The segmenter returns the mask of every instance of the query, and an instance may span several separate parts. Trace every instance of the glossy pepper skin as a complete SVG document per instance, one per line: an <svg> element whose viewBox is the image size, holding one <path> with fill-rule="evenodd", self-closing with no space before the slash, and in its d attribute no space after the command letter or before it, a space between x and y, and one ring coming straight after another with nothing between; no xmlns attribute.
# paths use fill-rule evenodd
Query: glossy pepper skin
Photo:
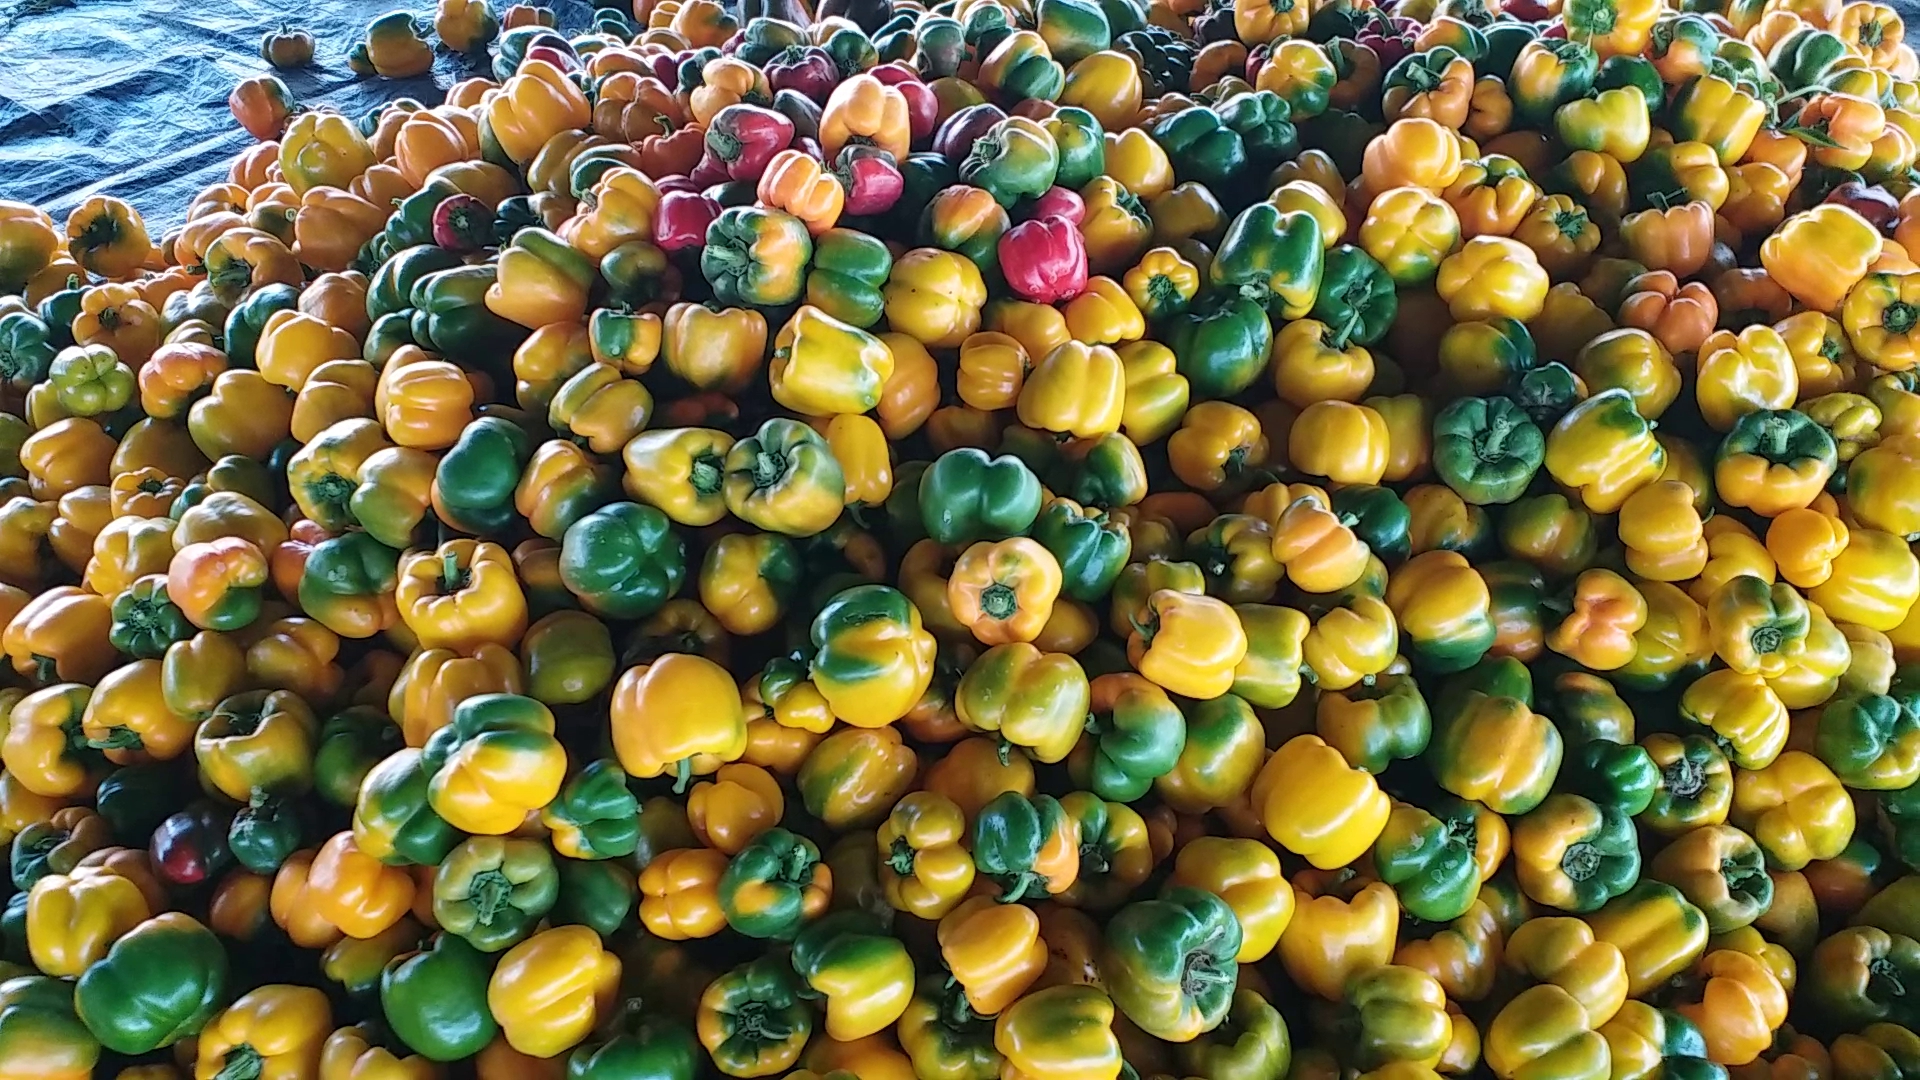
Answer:
<svg viewBox="0 0 1920 1080"><path fill-rule="evenodd" d="M566 756L553 734L555 720L547 708L531 698L509 694L485 694L467 699L455 708L452 723L435 732L422 752L421 765L429 774L428 804L456 829L482 835L504 835L520 825L527 813L549 803L558 792L564 779Z"/></svg>
<svg viewBox="0 0 1920 1080"><path fill-rule="evenodd" d="M1032 986L1048 965L1048 946L1041 938L1041 922L1032 909L1016 904L1000 904L982 895L968 900L940 919L938 938L942 958L974 1014L991 1017L1005 1010Z"/></svg>
<svg viewBox="0 0 1920 1080"><path fill-rule="evenodd" d="M986 452L966 446L946 452L934 460L922 477L919 490L923 526L931 538L945 544L968 544L981 540L996 540L1027 533L1041 511L1041 486L1028 465L1013 456L990 457Z"/></svg>
<svg viewBox="0 0 1920 1080"><path fill-rule="evenodd" d="M163 1048L197 1033L215 1013L226 994L228 971L226 952L213 933L187 915L169 912L146 921L116 941L105 957L87 969L75 985L74 1002L76 1014L105 1048L124 1054L142 1054Z"/></svg>
<svg viewBox="0 0 1920 1080"><path fill-rule="evenodd" d="M1080 837L1076 820L1065 813L1056 799L1045 795L1028 797L1016 792L1005 792L983 805L972 824L972 851L978 872L994 881L1003 891L1004 902L1012 903L1036 889L1056 896L1072 886L1078 875Z"/></svg>
<svg viewBox="0 0 1920 1080"><path fill-rule="evenodd" d="M1807 967L1802 992L1818 1014L1837 1027L1853 1029L1884 1021L1912 1027L1917 1017L1903 995L1889 992L1893 986L1904 986L1920 964L1920 945L1907 936L1868 926L1847 927L1822 940Z"/></svg>
<svg viewBox="0 0 1920 1080"><path fill-rule="evenodd" d="M552 1056L580 1042L592 1030L602 1009L598 1001L611 998L619 979L621 961L603 949L598 933L585 926L566 926L547 929L507 951L495 968L487 986L487 1008L495 1015L509 1044L522 1053L542 1057Z"/></svg>
<svg viewBox="0 0 1920 1080"><path fill-rule="evenodd" d="M795 941L790 960L801 982L801 996L825 1001L825 1029L829 1036L843 1043L863 1038L890 1027L903 1013L912 996L915 982L913 963L901 941L885 933L868 913L844 910L824 917L803 930Z"/></svg>
<svg viewBox="0 0 1920 1080"><path fill-rule="evenodd" d="M1124 802L1141 798L1159 778L1174 770L1187 743L1186 720L1163 689L1136 675L1119 673L1100 676L1090 683L1089 717L1085 733L1074 747L1070 768L1089 789L1103 798Z"/></svg>
<svg viewBox="0 0 1920 1080"><path fill-rule="evenodd" d="M1432 811L1404 803L1395 805L1373 847L1373 863L1382 880L1395 887L1402 908L1415 917L1432 922L1449 922L1463 915L1478 896L1482 876L1476 856L1481 843L1490 844L1504 854L1504 822L1470 803L1455 799L1441 799ZM1501 835L1481 837L1481 831L1493 832L1498 827Z"/></svg>
<svg viewBox="0 0 1920 1080"><path fill-rule="evenodd" d="M698 1037L717 1067L730 1076L750 1077L776 1075L795 1064L813 1031L812 1013L801 997L801 988L791 968L774 958L763 958L738 967L712 982L701 996L696 1016Z"/></svg>
<svg viewBox="0 0 1920 1080"><path fill-rule="evenodd" d="M791 940L807 921L823 915L832 885L831 873L821 864L819 851L812 843L777 826L762 833L733 856L718 884L718 901L729 926L752 938Z"/></svg>
<svg viewBox="0 0 1920 1080"><path fill-rule="evenodd" d="M1120 1045L1113 1031L1115 1004L1104 991L1089 985L1056 986L1027 995L995 1019L994 1046L1005 1057L1002 1078L1049 1077L1064 1080L1117 1080L1123 1067Z"/></svg>
<svg viewBox="0 0 1920 1080"><path fill-rule="evenodd" d="M960 904L975 880L975 868L971 855L964 847L969 835L963 810L950 798L933 790L908 793L893 808L874 836L879 855L878 874L888 902L896 909L928 919L941 918Z"/></svg>
<svg viewBox="0 0 1920 1080"><path fill-rule="evenodd" d="M1330 1002L1342 1000L1349 981L1359 973L1389 964L1398 938L1400 911L1393 889L1381 882L1356 882L1350 894L1317 895L1302 888L1302 879L1296 876L1295 887L1298 905L1280 941L1279 954L1288 976L1304 990Z"/></svg>
<svg viewBox="0 0 1920 1080"><path fill-rule="evenodd" d="M814 620L809 634L815 650L810 666L811 678L838 718L859 727L882 727L906 715L925 692L932 679L935 638L923 629L919 610L902 592L882 585L860 585L840 592L825 605Z"/></svg>
<svg viewBox="0 0 1920 1080"><path fill-rule="evenodd" d="M1368 772L1348 766L1339 753L1315 735L1299 735L1282 745L1267 761L1251 788L1252 806L1276 841L1322 870L1342 866L1364 853L1377 840L1391 813L1391 803Z"/></svg>
<svg viewBox="0 0 1920 1080"><path fill-rule="evenodd" d="M1592 912L1634 883L1640 872L1640 851L1630 818L1618 810L1572 794L1555 793L1513 825L1513 843L1519 880L1529 897L1541 903L1573 912Z"/></svg>
<svg viewBox="0 0 1920 1080"><path fill-rule="evenodd" d="M725 455L723 493L727 510L755 527L796 537L812 536L826 529L841 515L846 487L844 470L826 439L805 424L781 418L768 419L754 435L736 442Z"/></svg>

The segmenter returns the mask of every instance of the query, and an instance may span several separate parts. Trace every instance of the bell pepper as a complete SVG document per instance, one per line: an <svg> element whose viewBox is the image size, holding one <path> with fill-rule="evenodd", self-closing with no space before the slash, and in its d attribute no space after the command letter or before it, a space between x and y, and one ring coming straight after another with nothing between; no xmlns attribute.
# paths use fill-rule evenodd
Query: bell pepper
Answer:
<svg viewBox="0 0 1920 1080"><path fill-rule="evenodd" d="M1356 975L1346 987L1345 1004L1353 1024L1351 1055L1355 1061L1374 1067L1440 1061L1455 1038L1455 1017L1448 1008L1445 994L1436 977L1418 969L1397 965L1390 965Z"/></svg>
<svg viewBox="0 0 1920 1080"><path fill-rule="evenodd" d="M19 975L0 984L0 1045L8 1062L24 1075L45 1077L49 1080L76 1080L92 1076L100 1054L100 1044L75 1014L72 987L58 979L41 976Z"/></svg>
<svg viewBox="0 0 1920 1080"><path fill-rule="evenodd" d="M795 302L804 292L805 270L814 248L805 223L782 210L738 207L724 211L709 227L701 256L701 269L722 304L773 307Z"/></svg>
<svg viewBox="0 0 1920 1080"><path fill-rule="evenodd" d="M512 694L484 694L466 699L454 708L452 722L431 735L422 753L421 767L429 776L428 802L432 809L458 830L483 835L504 835L518 826L528 812L551 803L564 781L565 753L553 736L553 715L536 700Z"/></svg>
<svg viewBox="0 0 1920 1080"><path fill-rule="evenodd" d="M205 784L228 797L244 803L255 792L298 795L310 788L312 782L311 757L318 724L305 702L289 691L251 691L223 699L194 734L194 750Z"/></svg>
<svg viewBox="0 0 1920 1080"><path fill-rule="evenodd" d="M802 997L825 1001L825 1032L842 1043L864 1038L890 1027L904 1012L912 996L916 977L904 943L881 933L879 925L863 912L843 911L826 916L799 932L790 955L793 969L800 976Z"/></svg>
<svg viewBox="0 0 1920 1080"><path fill-rule="evenodd" d="M1100 962L1103 980L1125 1016L1154 1037L1186 1042L1218 1026L1226 1018L1232 999L1242 932L1233 909L1220 897L1201 889L1173 885L1154 900L1137 901L1120 910L1107 924Z"/></svg>
<svg viewBox="0 0 1920 1080"><path fill-rule="evenodd" d="M1237 291L1241 297L1266 308L1275 319L1298 319L1315 310L1326 257L1318 220L1303 211L1282 211L1276 204L1256 203L1236 217L1221 240L1208 274L1213 286ZM1365 278L1363 266L1354 260L1336 260L1332 284L1336 288L1356 285L1351 277ZM1347 319L1343 313L1340 318L1323 320L1345 331ZM1354 273L1343 278L1340 266L1354 265ZM1328 300L1328 312L1338 314L1333 300Z"/></svg>
<svg viewBox="0 0 1920 1080"><path fill-rule="evenodd" d="M1019 746L1040 763L1050 764L1064 760L1077 742L1088 713L1089 701L1086 677L1069 655L1044 653L1026 642L995 645L971 664L955 690L954 701L959 720L971 730L998 736L1004 747Z"/></svg>
<svg viewBox="0 0 1920 1080"><path fill-rule="evenodd" d="M1870 926L1851 926L1822 940L1806 968L1805 998L1818 1014L1837 1028L1857 1028L1876 1023L1894 1023L1909 1027L1915 1022L1911 1008L1892 987L1903 985L1920 959L1920 947L1909 937Z"/></svg>
<svg viewBox="0 0 1920 1080"><path fill-rule="evenodd" d="M1279 953L1287 974L1301 989L1329 1001L1343 1000L1345 989L1355 975L1389 964L1398 938L1400 911L1392 889L1383 882L1352 880L1350 893L1324 895L1302 890L1303 879L1296 877L1293 888L1300 897L1293 917L1280 937Z"/></svg>
<svg viewBox="0 0 1920 1080"><path fill-rule="evenodd" d="M508 1044L525 1055L551 1057L581 1042L593 1029L618 985L620 961L602 948L598 933L585 926L564 926L544 930L506 953L495 968L487 986L487 1007L494 1015Z"/></svg>
<svg viewBox="0 0 1920 1080"><path fill-rule="evenodd" d="M1901 370L1912 367L1918 358L1910 336L1920 308L1916 308L1910 293L1920 298L1908 285L1905 275L1877 272L1868 274L1848 291L1840 316L1849 343L1859 357L1886 369Z"/></svg>
<svg viewBox="0 0 1920 1080"><path fill-rule="evenodd" d="M798 591L802 570L800 557L791 542L775 532L723 537L709 548L698 577L701 601L730 633L757 634L773 628Z"/></svg>
<svg viewBox="0 0 1920 1080"><path fill-rule="evenodd" d="M367 141L346 117L332 111L315 111L294 116L280 140L278 157L282 173L297 196L311 188L325 186L345 189L351 181L373 165L376 157Z"/></svg>
<svg viewBox="0 0 1920 1080"><path fill-rule="evenodd" d="M1904 789L1912 784L1909 773L1920 779L1920 761L1913 752L1920 747L1920 718L1916 718L1911 689L1896 686L1894 696L1875 694L1837 696L1826 705L1816 727L1813 751L1848 788L1868 790Z"/></svg>
<svg viewBox="0 0 1920 1080"><path fill-rule="evenodd" d="M445 932L460 935L481 952L498 953L526 938L555 902L561 885L550 851L538 842L494 837L472 837L457 845L440 863L433 877L432 906L435 920Z"/></svg>
<svg viewBox="0 0 1920 1080"><path fill-rule="evenodd" d="M1128 658L1142 675L1173 693L1204 699L1226 693L1232 685L1235 669L1246 655L1248 639L1236 613L1228 605L1216 599L1163 589L1150 595L1129 635Z"/></svg>
<svg viewBox="0 0 1920 1080"><path fill-rule="evenodd" d="M165 574L149 574L139 578L113 598L113 620L108 636L115 648L137 659L159 659L174 642L192 636L193 626L167 596Z"/></svg>
<svg viewBox="0 0 1920 1080"><path fill-rule="evenodd" d="M1380 835L1391 814L1391 801L1379 789L1370 773L1348 766L1338 753L1316 735L1301 735L1287 741L1264 765L1250 790L1254 809L1276 841L1323 870L1344 865L1365 852Z"/></svg>
<svg viewBox="0 0 1920 1080"><path fill-rule="evenodd" d="M1532 249L1518 241L1499 236L1483 235L1467 240L1458 251L1441 260L1434 281L1437 292L1447 304L1456 321L1510 316L1524 322L1534 319L1542 312L1549 279Z"/></svg>
<svg viewBox="0 0 1920 1080"><path fill-rule="evenodd" d="M131 369L120 360L111 347L100 344L84 344L59 351L50 365L47 380L65 414L72 416L91 416L113 412L125 407L132 399L135 386Z"/></svg>
<svg viewBox="0 0 1920 1080"><path fill-rule="evenodd" d="M959 166L959 180L987 191L1002 207L1010 208L1022 198L1037 198L1055 183L1059 164L1059 150L1051 133L1038 122L1024 117L1008 117L993 124L974 142Z"/></svg>
<svg viewBox="0 0 1920 1080"><path fill-rule="evenodd" d="M1086 289L1088 267L1087 254L1080 230L1071 222L1061 217L1046 217L1019 223L1001 234L996 242L997 264L1013 292L1022 298L1037 303L1055 303L1070 300Z"/></svg>
<svg viewBox="0 0 1920 1080"><path fill-rule="evenodd" d="M1788 218L1761 244L1761 262L1773 280L1810 309L1830 313L1839 311L1848 292L1867 273L1880 251L1878 232L1852 209L1835 203L1827 203Z"/></svg>
<svg viewBox="0 0 1920 1080"><path fill-rule="evenodd" d="M1272 345L1272 327L1258 300L1224 292L1176 317L1165 333L1166 343L1175 355L1177 372L1188 380L1193 396L1201 401L1235 396L1252 384L1259 376Z"/></svg>
<svg viewBox="0 0 1920 1080"><path fill-rule="evenodd" d="M1087 787L1104 798L1127 801L1139 798L1161 777L1174 770L1186 745L1185 720L1162 689L1138 676L1127 674L1104 675L1092 682L1086 735L1074 748L1070 767Z"/></svg>
<svg viewBox="0 0 1920 1080"><path fill-rule="evenodd" d="M800 996L802 990L790 967L774 958L763 958L742 965L710 983L701 996L697 1012L697 1033L716 1066L730 1076L764 1076L777 1074L795 1064L814 1030L811 1012Z"/></svg>
<svg viewBox="0 0 1920 1080"><path fill-rule="evenodd" d="M604 617L627 620L643 618L659 610L666 600L679 590L685 575L685 546L665 514L654 507L620 501L585 515L567 529L562 542L559 569L563 583L589 610Z"/></svg>
<svg viewBox="0 0 1920 1080"><path fill-rule="evenodd" d="M1567 1077L1596 1078L1609 1074L1610 1056L1608 1045L1585 1010L1573 996L1557 985L1545 984L1527 988L1505 1005L1489 1024L1485 1044L1486 1062L1500 1076L1524 1076L1531 1070L1547 1068Z"/></svg>
<svg viewBox="0 0 1920 1080"><path fill-rule="evenodd" d="M1854 806L1831 771L1811 754L1791 749L1763 767L1756 767L1736 775L1730 819L1734 825L1750 833L1764 850L1771 865L1788 870L1799 870L1813 859L1836 857L1853 835L1855 816Z"/></svg>
<svg viewBox="0 0 1920 1080"><path fill-rule="evenodd" d="M943 960L965 997L965 1006L977 1017L997 1016L1027 992L1048 965L1048 944L1041 939L1041 921L1031 908L1016 904L1000 904L982 895L969 899L941 918L937 934Z"/></svg>
<svg viewBox="0 0 1920 1080"><path fill-rule="evenodd" d="M931 679L935 639L922 629L918 610L902 593L884 586L864 585L844 590L826 604L812 622L811 639L816 651L810 665L812 679L838 718L861 727L881 727L903 717L925 691Z"/></svg>
<svg viewBox="0 0 1920 1080"><path fill-rule="evenodd" d="M688 653L669 653L650 663L627 669L615 684L611 706L615 755L629 775L648 778L673 773L682 792L701 762L712 762L701 771L712 771L720 762L737 759L744 748L745 732L737 684L723 667L704 657ZM660 725L651 718L670 701L676 703L675 714L709 718L700 724ZM709 721L716 717L731 721L715 725Z"/></svg>
<svg viewBox="0 0 1920 1080"><path fill-rule="evenodd" d="M729 927L751 938L791 940L805 925L825 914L832 883L830 872L821 864L819 850L809 841L775 826L751 840L732 857L717 884L718 905Z"/></svg>
<svg viewBox="0 0 1920 1080"><path fill-rule="evenodd" d="M166 594L188 621L203 629L225 631L239 629L253 622L261 610L261 589L267 582L267 564L259 546L238 536L227 536L204 542L187 544L176 553L168 568Z"/></svg>
<svg viewBox="0 0 1920 1080"><path fill-rule="evenodd" d="M271 984L249 991L213 1018L198 1038L196 1071L212 1075L245 1075L248 1070L257 1070L263 1075L317 1061L332 1027L331 1010L324 994L314 987Z"/></svg>
<svg viewBox="0 0 1920 1080"><path fill-rule="evenodd" d="M36 969L48 975L63 978L75 978L106 955L113 943L152 916L147 900L131 880L110 874L79 871L50 873L33 882L25 900L26 946Z"/></svg>
<svg viewBox="0 0 1920 1080"><path fill-rule="evenodd" d="M1490 600L1485 583L1457 551L1423 552L1396 569L1390 576L1385 600L1395 613L1416 661L1439 673L1457 672L1477 663L1492 643L1494 629L1488 616Z"/></svg>
<svg viewBox="0 0 1920 1080"><path fill-rule="evenodd" d="M1036 889L1055 896L1067 890L1077 879L1080 859L1078 825L1052 796L1025 796L1017 792L1006 792L985 803L972 823L972 851L977 870L1001 888L1003 902L1012 903Z"/></svg>
<svg viewBox="0 0 1920 1080"><path fill-rule="evenodd" d="M628 494L664 511L674 522L695 527L713 524L727 513L724 498L725 458L734 440L723 432L701 428L671 428L640 433L622 450Z"/></svg>
<svg viewBox="0 0 1920 1080"><path fill-rule="evenodd" d="M1025 996L995 1019L994 1046L1005 1059L1001 1075L1011 1080L1045 1076L1068 1080L1117 1080L1123 1067L1120 1045L1113 1032L1114 1002L1097 986L1054 986Z"/></svg>
<svg viewBox="0 0 1920 1080"><path fill-rule="evenodd" d="M401 561L395 599L401 618L424 647L470 648L486 642L512 648L524 634L527 622L526 600L507 552L497 545L473 540L449 540L433 551L415 551Z"/></svg>
<svg viewBox="0 0 1920 1080"><path fill-rule="evenodd" d="M1339 752L1351 766L1376 774L1384 771L1393 761L1417 756L1425 750L1431 738L1431 719L1426 700L1411 676L1387 674L1343 690L1322 690L1316 706L1316 730L1319 736Z"/></svg>
<svg viewBox="0 0 1920 1080"><path fill-rule="evenodd" d="M1519 497L1536 472L1544 455L1545 441L1538 428L1509 398L1459 398L1434 418L1434 462L1441 479L1469 502L1482 505L1508 503Z"/></svg>
<svg viewBox="0 0 1920 1080"><path fill-rule="evenodd" d="M901 1046L912 1060L915 1073L941 1080L989 1080L998 1077L1003 1058L993 1047L991 1018L983 1017L972 1008L962 990L930 972L920 975L913 998L902 1015L897 1030Z"/></svg>
<svg viewBox="0 0 1920 1080"><path fill-rule="evenodd" d="M558 322L577 322L585 317L588 307L588 292L599 276L593 262L558 236L541 228L526 228L515 234L510 245L503 250L497 268L497 279L485 292L484 301L488 310L505 320L532 329Z"/></svg>
<svg viewBox="0 0 1920 1080"><path fill-rule="evenodd" d="M1293 890L1282 874L1278 859L1271 849L1255 841L1231 838L1201 837L1187 842L1176 857L1173 874L1165 887L1186 886L1218 894L1233 910L1243 932L1237 961L1246 965L1270 955L1294 915L1295 901Z"/></svg>
<svg viewBox="0 0 1920 1080"><path fill-rule="evenodd" d="M1628 391L1612 388L1593 395L1565 414L1548 434L1544 464L1557 483L1579 488L1584 505L1595 513L1613 513L1640 487L1657 480L1668 459L1665 450L1653 437L1652 428L1638 412Z"/></svg>
<svg viewBox="0 0 1920 1080"><path fill-rule="evenodd" d="M136 1055L167 1047L198 1033L226 999L228 967L225 949L211 931L187 915L170 911L145 921L115 942L105 957L88 968L74 985L74 1012L103 1047L118 1053Z"/></svg>
<svg viewBox="0 0 1920 1080"><path fill-rule="evenodd" d="M766 316L750 308L683 303L672 304L663 319L661 351L668 370L693 385L704 390L738 391L759 373L764 358L767 335Z"/></svg>
<svg viewBox="0 0 1920 1080"><path fill-rule="evenodd" d="M688 800L689 825L700 840L729 855L736 855L752 841L777 823L784 811L784 798L773 775L760 765L735 763L719 767L713 780L696 784Z"/></svg>
<svg viewBox="0 0 1920 1080"><path fill-rule="evenodd" d="M1581 920L1562 916L1531 919L1509 935L1505 957L1507 966L1531 981L1560 989L1585 1010L1596 1025L1611 1019L1627 999L1628 967L1620 948L1596 935L1595 931Z"/></svg>
<svg viewBox="0 0 1920 1080"><path fill-rule="evenodd" d="M440 933L427 942L421 951L399 956L381 973L380 998L385 1021L404 1044L422 1056L437 1062L451 1062L470 1056L495 1038L498 1028L484 997L489 959L460 937Z"/></svg>
<svg viewBox="0 0 1920 1080"><path fill-rule="evenodd" d="M1552 795L1513 826L1513 844L1519 881L1529 897L1543 904L1574 912L1592 912L1631 886L1639 876L1641 859L1630 817L1616 808L1599 804L1581 796L1562 792Z"/></svg>
<svg viewBox="0 0 1920 1080"><path fill-rule="evenodd" d="M727 923L718 898L718 884L729 862L724 854L705 847L665 850L650 861L637 880L640 923L655 937L669 942L710 937L726 928Z"/></svg>
<svg viewBox="0 0 1920 1080"><path fill-rule="evenodd" d="M1252 166L1245 140L1220 112L1197 104L1155 117L1145 125L1144 130L1172 163L1175 177L1216 188L1230 184L1234 178Z"/></svg>
<svg viewBox="0 0 1920 1080"><path fill-rule="evenodd" d="M859 328L869 328L878 322L884 310L885 299L882 293L892 266L892 255L875 238L848 228L827 229L814 238L814 250L806 282L805 301L835 319Z"/></svg>
<svg viewBox="0 0 1920 1080"><path fill-rule="evenodd" d="M961 902L976 876L972 859L963 846L967 836L966 820L959 806L946 796L931 790L909 793L892 810L876 834L879 862L879 876L888 901L895 909L929 919L943 918Z"/></svg>
<svg viewBox="0 0 1920 1080"><path fill-rule="evenodd" d="M1373 846L1373 864L1381 880L1394 887L1402 908L1417 918L1435 922L1449 922L1463 915L1477 898L1482 877L1476 855L1482 845L1503 857L1506 843L1504 823L1478 806L1458 799L1442 799L1432 811L1404 803L1395 804Z"/></svg>
<svg viewBox="0 0 1920 1080"><path fill-rule="evenodd" d="M724 457L723 495L729 511L755 527L792 536L812 536L824 530L840 516L845 490L844 473L825 438L803 423L775 417L765 422L755 434L734 444Z"/></svg>
<svg viewBox="0 0 1920 1080"><path fill-rule="evenodd" d="M965 447L943 453L924 473L919 487L922 522L929 536L943 544L968 544L981 540L996 540L1024 534L1033 526L1041 508L1040 483L1026 464L1013 456L991 457L979 449Z"/></svg>
<svg viewBox="0 0 1920 1080"><path fill-rule="evenodd" d="M870 728L854 727L843 729L821 741L807 756L795 779L807 811L839 830L878 823L912 785L916 760L896 729L889 727Z"/></svg>

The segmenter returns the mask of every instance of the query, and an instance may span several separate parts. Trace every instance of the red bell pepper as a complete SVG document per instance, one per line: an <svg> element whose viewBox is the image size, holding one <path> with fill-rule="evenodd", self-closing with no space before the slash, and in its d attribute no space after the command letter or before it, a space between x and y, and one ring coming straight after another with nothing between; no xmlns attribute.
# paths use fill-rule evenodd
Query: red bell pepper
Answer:
<svg viewBox="0 0 1920 1080"><path fill-rule="evenodd" d="M494 213L477 197L466 194L455 194L444 199L437 205L432 216L432 234L436 246L459 253L471 253L489 245L493 241Z"/></svg>
<svg viewBox="0 0 1920 1080"><path fill-rule="evenodd" d="M907 102L911 140L916 147L923 145L934 136L939 120L939 103L933 90L919 76L918 72L900 61L878 65L867 72L885 85L893 86L902 93Z"/></svg>
<svg viewBox="0 0 1920 1080"><path fill-rule="evenodd" d="M1010 288L1023 299L1042 304L1049 304L1069 299L1085 291L1088 274L1087 256L1079 230L1074 223L1059 217L1046 217L1020 222L1000 237L997 248L1001 269Z"/></svg>
<svg viewBox="0 0 1920 1080"><path fill-rule="evenodd" d="M723 209L717 200L696 191L675 191L663 193L656 208L653 225L656 245L670 254L704 246L709 227Z"/></svg>
<svg viewBox="0 0 1920 1080"><path fill-rule="evenodd" d="M526 51L522 64L535 60L543 60L553 65L563 72L571 74L582 70L582 66L577 56L570 47L563 48L558 45L541 44L532 46Z"/></svg>
<svg viewBox="0 0 1920 1080"><path fill-rule="evenodd" d="M876 147L855 144L844 147L833 164L833 171L845 192L843 214L850 216L864 216L884 213L895 205L904 192L904 179L891 154Z"/></svg>
<svg viewBox="0 0 1920 1080"><path fill-rule="evenodd" d="M739 181L756 180L763 174L774 156L791 145L795 134L794 124L784 115L771 109L745 104L736 104L723 108L713 118L705 134L705 144L709 155L725 167L728 178Z"/></svg>
<svg viewBox="0 0 1920 1080"><path fill-rule="evenodd" d="M1035 219L1051 217L1063 218L1078 227L1083 222L1085 213L1085 202L1077 192L1055 185L1032 202L1030 217Z"/></svg>

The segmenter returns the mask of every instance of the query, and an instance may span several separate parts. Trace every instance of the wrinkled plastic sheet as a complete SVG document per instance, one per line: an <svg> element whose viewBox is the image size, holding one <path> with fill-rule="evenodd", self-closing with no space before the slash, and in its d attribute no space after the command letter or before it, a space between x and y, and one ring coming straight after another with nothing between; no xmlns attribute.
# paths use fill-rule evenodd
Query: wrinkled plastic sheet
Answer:
<svg viewBox="0 0 1920 1080"><path fill-rule="evenodd" d="M437 104L448 85L486 70L486 59L470 60L439 48L432 73L403 81L355 75L345 57L371 18L400 5L430 22L432 0L397 5L393 0L71 0L72 5L42 10L61 0L0 0L0 197L41 205L58 219L92 194L111 194L131 201L147 219L153 236L180 221L195 192L224 178L229 162L252 142L228 112L227 95L238 80L272 70L257 53L262 36L285 23L305 28L317 37L313 65L279 73L299 106L328 106L356 118L383 102L406 96ZM567 34L587 27L593 5L585 0L544 0Z"/></svg>

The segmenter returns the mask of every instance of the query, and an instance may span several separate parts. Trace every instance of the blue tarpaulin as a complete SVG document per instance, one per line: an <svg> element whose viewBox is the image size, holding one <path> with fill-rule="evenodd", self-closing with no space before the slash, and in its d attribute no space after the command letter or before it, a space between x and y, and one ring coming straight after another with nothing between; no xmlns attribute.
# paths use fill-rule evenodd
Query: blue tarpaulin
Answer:
<svg viewBox="0 0 1920 1080"><path fill-rule="evenodd" d="M129 200L147 217L153 236L180 221L194 193L224 177L229 162L251 142L227 109L227 96L238 80L272 70L257 53L262 36L285 23L306 28L317 37L314 63L303 69L278 72L299 105L332 107L355 118L383 102L408 95L435 104L451 83L485 71L483 64L440 49L432 75L402 81L355 75L345 57L370 20L397 5L369 0L74 0L70 6L48 8L50 0L0 0L0 197L40 205L59 219L86 196L106 192ZM585 0L544 0L569 34L587 27L593 5ZM418 0L406 8L430 22L432 4Z"/></svg>

